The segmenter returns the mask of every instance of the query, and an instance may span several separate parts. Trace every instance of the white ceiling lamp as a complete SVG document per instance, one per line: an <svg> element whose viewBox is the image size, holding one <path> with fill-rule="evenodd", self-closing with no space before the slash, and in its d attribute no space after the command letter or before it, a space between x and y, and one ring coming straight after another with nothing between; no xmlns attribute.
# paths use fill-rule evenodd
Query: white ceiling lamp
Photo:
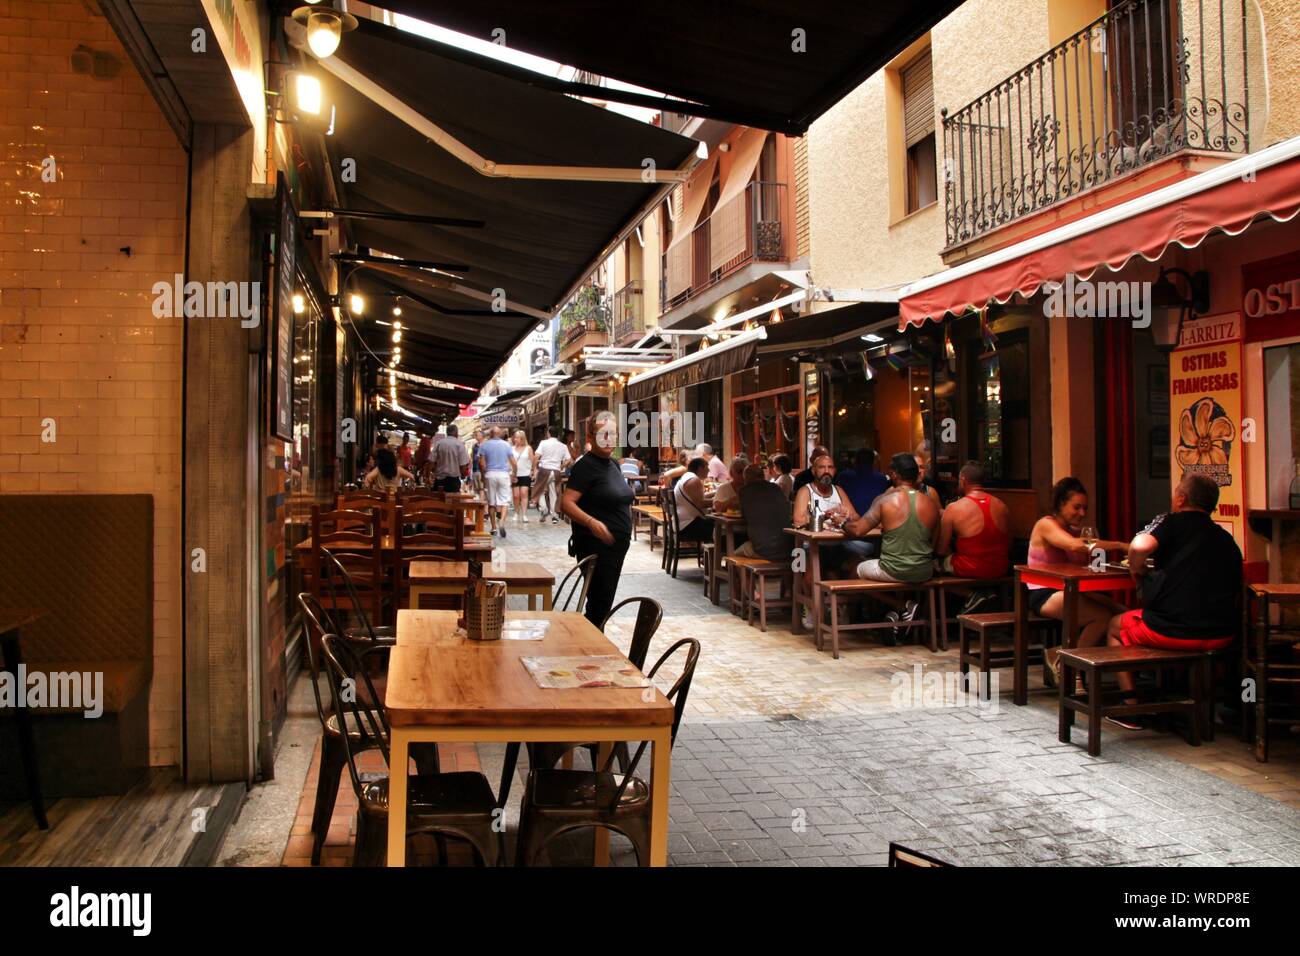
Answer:
<svg viewBox="0 0 1300 956"><path fill-rule="evenodd" d="M294 10L292 16L295 21L305 25L307 34L307 43L313 55L320 59L325 59L334 54L339 46L343 34L357 28L358 22L354 16L323 6L303 6Z"/></svg>

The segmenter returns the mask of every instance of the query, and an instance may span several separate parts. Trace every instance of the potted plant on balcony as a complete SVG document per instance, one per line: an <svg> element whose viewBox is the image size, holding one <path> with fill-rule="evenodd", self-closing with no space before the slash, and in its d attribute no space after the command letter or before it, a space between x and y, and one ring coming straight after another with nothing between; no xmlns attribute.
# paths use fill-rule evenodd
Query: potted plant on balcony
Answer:
<svg viewBox="0 0 1300 956"><path fill-rule="evenodd" d="M590 285L580 289L560 313L560 334L564 356L576 350L575 346L586 347L590 345L604 344L611 329L612 319L611 311L605 298L603 287Z"/></svg>

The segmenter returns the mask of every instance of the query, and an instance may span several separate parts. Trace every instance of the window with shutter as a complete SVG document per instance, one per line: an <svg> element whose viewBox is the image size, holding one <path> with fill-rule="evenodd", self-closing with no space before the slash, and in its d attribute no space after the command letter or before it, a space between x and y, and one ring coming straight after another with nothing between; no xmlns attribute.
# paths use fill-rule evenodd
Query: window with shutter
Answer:
<svg viewBox="0 0 1300 956"><path fill-rule="evenodd" d="M937 157L935 133L933 75L931 52L927 50L901 70L904 144L907 156L907 213L912 213L937 201Z"/></svg>

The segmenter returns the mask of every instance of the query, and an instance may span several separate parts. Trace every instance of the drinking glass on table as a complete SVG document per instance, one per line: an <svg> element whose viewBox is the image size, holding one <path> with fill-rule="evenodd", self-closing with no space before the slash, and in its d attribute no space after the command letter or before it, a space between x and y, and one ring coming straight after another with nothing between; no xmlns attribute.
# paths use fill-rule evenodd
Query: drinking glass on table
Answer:
<svg viewBox="0 0 1300 956"><path fill-rule="evenodd" d="M1096 530L1092 527L1087 526L1081 529L1080 536L1081 539L1090 551L1097 545L1098 541Z"/></svg>

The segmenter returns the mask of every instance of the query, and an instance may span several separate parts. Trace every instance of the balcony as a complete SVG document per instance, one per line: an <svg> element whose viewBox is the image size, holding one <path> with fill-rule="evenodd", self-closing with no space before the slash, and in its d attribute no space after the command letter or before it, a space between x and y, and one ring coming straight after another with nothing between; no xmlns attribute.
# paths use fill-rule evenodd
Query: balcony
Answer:
<svg viewBox="0 0 1300 956"><path fill-rule="evenodd" d="M613 340L615 344L622 344L637 339L645 329L643 288L641 280L632 280L613 295Z"/></svg>
<svg viewBox="0 0 1300 956"><path fill-rule="evenodd" d="M612 319L609 300L601 286L589 285L580 289L560 313L559 352L559 362L573 361L585 348L608 345Z"/></svg>
<svg viewBox="0 0 1300 956"><path fill-rule="evenodd" d="M664 254L661 275L661 311L666 312L700 293L745 266L756 261L786 261L790 258L788 246L793 237L786 208L786 183L754 182L698 224L689 238L680 242Z"/></svg>
<svg viewBox="0 0 1300 956"><path fill-rule="evenodd" d="M1250 77L1247 60L1248 36L1242 5L1234 0L1133 0L1119 5L952 115L942 111L947 246L953 248L1183 151L1248 153Z"/></svg>

